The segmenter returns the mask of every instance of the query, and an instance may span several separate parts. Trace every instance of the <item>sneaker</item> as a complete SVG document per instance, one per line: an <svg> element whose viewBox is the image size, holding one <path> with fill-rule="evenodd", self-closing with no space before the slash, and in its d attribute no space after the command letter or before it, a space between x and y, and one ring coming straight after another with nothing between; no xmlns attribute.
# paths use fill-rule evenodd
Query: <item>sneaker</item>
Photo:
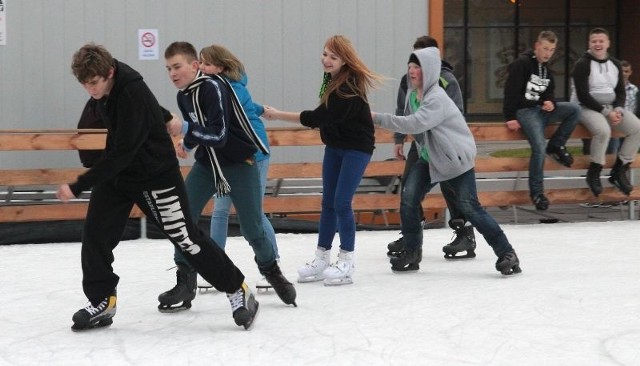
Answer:
<svg viewBox="0 0 640 366"><path fill-rule="evenodd" d="M572 156L564 145L559 147L555 146L549 145L546 148L546 153L554 160L562 165L566 167L571 167L574 161Z"/></svg>
<svg viewBox="0 0 640 366"><path fill-rule="evenodd" d="M319 281L324 279L323 272L330 264L330 250L326 250L325 248L318 247L315 253L315 258L311 262L306 264L298 269L298 283Z"/></svg>
<svg viewBox="0 0 640 366"><path fill-rule="evenodd" d="M243 282L240 288L233 293L226 293L230 303L234 320L238 326L242 326L246 329L249 329L252 325L254 320L257 315L259 308L259 304L245 282Z"/></svg>
<svg viewBox="0 0 640 366"><path fill-rule="evenodd" d="M549 201L545 195L541 193L532 197L532 202L534 203L536 210L543 211L547 210L549 206Z"/></svg>
<svg viewBox="0 0 640 366"><path fill-rule="evenodd" d="M495 265L495 268L504 275L511 275L519 273L522 271L519 265L519 260L514 250L512 250L499 257Z"/></svg>
<svg viewBox="0 0 640 366"><path fill-rule="evenodd" d="M324 281L324 286L332 286L349 284L353 283L352 275L355 270L355 266L353 257L354 253L340 250L337 262L323 271Z"/></svg>
<svg viewBox="0 0 640 366"><path fill-rule="evenodd" d="M91 303L84 308L77 311L72 318L73 324L71 328L74 331L78 331L107 326L111 325L113 322L112 318L116 313L116 307L117 297L115 293L106 297L97 303Z"/></svg>

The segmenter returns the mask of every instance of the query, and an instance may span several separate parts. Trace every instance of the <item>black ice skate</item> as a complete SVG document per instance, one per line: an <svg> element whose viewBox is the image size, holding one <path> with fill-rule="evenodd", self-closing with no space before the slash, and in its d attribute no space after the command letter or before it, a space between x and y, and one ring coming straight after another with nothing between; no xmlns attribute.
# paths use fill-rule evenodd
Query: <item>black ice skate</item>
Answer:
<svg viewBox="0 0 640 366"><path fill-rule="evenodd" d="M240 288L233 293L226 293L231 305L233 317L235 322L238 326L243 326L247 330L252 326L259 309L259 304L255 299L253 294L245 283L243 282Z"/></svg>
<svg viewBox="0 0 640 366"><path fill-rule="evenodd" d="M394 241L390 242L387 246L388 250L387 255L388 258L392 258L397 257L401 254L404 249L404 240L402 236L400 238Z"/></svg>
<svg viewBox="0 0 640 366"><path fill-rule="evenodd" d="M511 275L519 273L522 271L519 265L519 260L514 250L512 250L499 257L495 265L496 269L504 275Z"/></svg>
<svg viewBox="0 0 640 366"><path fill-rule="evenodd" d="M592 193L597 198L601 192L602 194L602 185L600 181L600 176L603 165L593 162L591 162L586 176L586 182Z"/></svg>
<svg viewBox="0 0 640 366"><path fill-rule="evenodd" d="M617 188L626 195L629 195L633 189L633 187L629 181L628 174L630 163L624 164L618 157L610 173L609 182Z"/></svg>
<svg viewBox="0 0 640 366"><path fill-rule="evenodd" d="M464 220L460 219L454 219L449 222L450 227L454 230L455 237L453 241L442 248L445 259L455 260L462 259L475 258L476 256L475 252L476 244L473 226L464 226ZM465 251L466 254L458 255L457 254Z"/></svg>
<svg viewBox="0 0 640 366"><path fill-rule="evenodd" d="M295 288L283 275L280 269L277 260L271 268L265 271L261 271L267 281L272 286L276 293L283 302L288 305L293 305L297 308L297 305L295 301L296 297L296 292Z"/></svg>
<svg viewBox="0 0 640 366"><path fill-rule="evenodd" d="M419 270L419 264L422 259L422 249L421 247L411 251L402 251L400 255L396 257L390 258L391 268L392 272L397 273L401 273L406 272L415 271Z"/></svg>
<svg viewBox="0 0 640 366"><path fill-rule="evenodd" d="M176 274L177 282L173 288L159 295L157 300L161 303L158 306L158 310L163 313L170 313L188 309L191 308L191 301L196 297L197 281L197 275L196 271L184 265L178 265Z"/></svg>
<svg viewBox="0 0 640 366"><path fill-rule="evenodd" d="M74 324L71 327L72 331L81 331L94 328L110 326L113 322L112 318L116 313L116 305L117 297L115 293L105 298L95 305L91 303L84 308L79 310L73 315L72 320Z"/></svg>

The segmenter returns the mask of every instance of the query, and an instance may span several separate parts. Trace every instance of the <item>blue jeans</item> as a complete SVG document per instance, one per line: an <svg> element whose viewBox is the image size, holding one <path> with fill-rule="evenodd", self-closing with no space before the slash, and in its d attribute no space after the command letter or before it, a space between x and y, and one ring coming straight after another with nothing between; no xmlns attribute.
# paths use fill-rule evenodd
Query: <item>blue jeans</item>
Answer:
<svg viewBox="0 0 640 366"><path fill-rule="evenodd" d="M224 196L222 197L214 197L214 207L211 218L210 225L210 237L223 249L225 248L228 231L229 214L232 203L231 196ZM256 162L258 169L260 181L261 196L264 197L266 187L269 164L269 158ZM270 242L272 243L276 258L279 258L275 232L271 224L265 214L262 218L262 226Z"/></svg>
<svg viewBox="0 0 640 366"><path fill-rule="evenodd" d="M240 225L240 229L243 236L250 244L254 252L256 261L261 272L270 268L275 261L275 255L272 244L266 235L262 223L263 212L259 173L256 164L240 163L232 165L220 167L231 188L229 195L236 209ZM215 188L213 184L213 173L210 167L196 161L185 179L190 211L193 219L197 222L205 205L211 198L215 192ZM176 263L187 264L180 252L176 250L174 258Z"/></svg>
<svg viewBox="0 0 640 366"><path fill-rule="evenodd" d="M326 146L324 156L322 170L322 182L323 186L322 207L319 228L318 246L330 250L337 230L339 234L340 242L340 248L345 251L353 251L355 244L355 222L352 207L352 200L372 155L360 151L334 148Z"/></svg>
<svg viewBox="0 0 640 366"><path fill-rule="evenodd" d="M499 225L484 209L478 201L474 168L452 179L440 183L442 194L448 196L452 203L460 212L483 236L498 257L513 249ZM428 163L420 159L411 166L406 183L403 189L400 211L402 223L402 230L405 246L408 250L415 250L423 245L423 230L419 216L421 203L425 196L436 184L431 181Z"/></svg>
<svg viewBox="0 0 640 366"><path fill-rule="evenodd" d="M557 102L555 109L551 112L546 112L539 107L525 108L517 110L516 117L520 124L523 132L526 136L531 147L531 154L529 166L529 190L532 198L544 192L543 181L543 175L544 163L546 151L544 131L546 126L552 122L560 121L560 125L554 134L549 140L548 145L558 147L564 146L575 128L578 122L580 115L580 108L577 104L566 102Z"/></svg>

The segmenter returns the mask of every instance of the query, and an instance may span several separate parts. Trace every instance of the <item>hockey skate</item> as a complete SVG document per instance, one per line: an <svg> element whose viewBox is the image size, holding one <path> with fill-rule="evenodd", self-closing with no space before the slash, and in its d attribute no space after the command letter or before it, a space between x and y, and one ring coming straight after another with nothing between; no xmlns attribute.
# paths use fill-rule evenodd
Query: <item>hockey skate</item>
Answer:
<svg viewBox="0 0 640 366"><path fill-rule="evenodd" d="M178 265L176 275L177 283L173 288L159 295L157 300L161 303L158 306L158 310L163 313L171 313L179 311L186 310L191 308L191 301L196 297L197 279L197 274L195 270L184 265Z"/></svg>
<svg viewBox="0 0 640 366"><path fill-rule="evenodd" d="M236 325L243 326L247 331L252 326L259 310L259 304L245 282L243 282L240 288L233 293L226 293L232 309L232 314Z"/></svg>
<svg viewBox="0 0 640 366"><path fill-rule="evenodd" d="M296 291L294 285L285 278L280 269L277 261L275 261L272 267L265 271L261 271L267 281L274 289L279 298L287 305L293 305L297 308L297 305L295 301L296 297Z"/></svg>
<svg viewBox="0 0 640 366"><path fill-rule="evenodd" d="M387 245L388 250L387 255L388 258L392 258L396 257L400 255L404 249L404 238L401 236L400 238L392 242Z"/></svg>
<svg viewBox="0 0 640 366"><path fill-rule="evenodd" d="M628 178L628 174L630 163L624 164L618 157L610 173L609 182L617 188L624 194L628 196L633 189L633 187Z"/></svg>
<svg viewBox="0 0 640 366"><path fill-rule="evenodd" d="M352 284L353 282L352 276L355 270L355 266L353 256L354 253L340 250L337 262L323 271L324 283L325 286L334 286Z"/></svg>
<svg viewBox="0 0 640 366"><path fill-rule="evenodd" d="M71 327L72 331L81 331L96 328L110 326L113 322L112 318L116 313L116 305L117 297L115 293L105 298L97 304L93 304L91 303L84 308L79 310L73 315L72 320L74 324Z"/></svg>
<svg viewBox="0 0 640 366"><path fill-rule="evenodd" d="M306 264L298 269L298 277L297 281L300 283L320 281L324 279L323 271L329 266L330 262L330 251L323 248L318 247L315 253L315 258L311 262Z"/></svg>
<svg viewBox="0 0 640 366"><path fill-rule="evenodd" d="M422 248L420 247L412 251L405 250L398 257L390 258L391 268L392 272L397 273L401 273L415 271L419 270L419 264L422 259Z"/></svg>
<svg viewBox="0 0 640 366"><path fill-rule="evenodd" d="M497 261L495 266L498 271L503 275L511 275L516 274L522 272L519 264L519 260L514 250L512 250L499 257Z"/></svg>
<svg viewBox="0 0 640 366"><path fill-rule="evenodd" d="M464 220L460 219L454 219L449 222L450 227L454 230L455 237L453 241L442 248L445 259L455 260L462 259L475 258L476 256L475 252L476 244L473 226L465 226ZM456 255L461 252L466 252L466 254L460 255Z"/></svg>

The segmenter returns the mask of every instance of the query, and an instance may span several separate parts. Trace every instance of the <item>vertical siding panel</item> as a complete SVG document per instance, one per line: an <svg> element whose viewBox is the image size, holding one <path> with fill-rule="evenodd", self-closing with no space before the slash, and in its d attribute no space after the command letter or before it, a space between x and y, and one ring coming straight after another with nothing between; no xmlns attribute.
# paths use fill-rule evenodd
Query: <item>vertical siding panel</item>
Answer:
<svg viewBox="0 0 640 366"><path fill-rule="evenodd" d="M129 64L140 72L162 105L176 111L175 88L167 79L162 52L171 41L188 40L198 49L213 43L219 43L231 49L245 64L250 80L249 88L256 101L287 110L311 109L317 105L322 72L320 57L324 41L333 34L343 34L351 39L359 53L372 69L391 78L382 89L370 94L373 108L380 111L393 111L398 81L406 69L406 60L414 38L427 32L427 0L262 0L159 0L116 0L108 2L93 0L32 0L10 2L8 8L8 44L0 49L0 128L63 128L75 126L87 95L71 74L69 66L73 52L89 41L105 45L118 59ZM41 167L45 161L52 166L79 166L76 152L49 154L34 158L37 153L15 153L3 152L0 156L2 167ZM138 61L137 31L141 28L154 28L159 30L159 60ZM273 161L319 161L323 148L289 148L273 152ZM386 159L390 154L379 148L375 155ZM266 122L270 126L291 126L284 122Z"/></svg>

